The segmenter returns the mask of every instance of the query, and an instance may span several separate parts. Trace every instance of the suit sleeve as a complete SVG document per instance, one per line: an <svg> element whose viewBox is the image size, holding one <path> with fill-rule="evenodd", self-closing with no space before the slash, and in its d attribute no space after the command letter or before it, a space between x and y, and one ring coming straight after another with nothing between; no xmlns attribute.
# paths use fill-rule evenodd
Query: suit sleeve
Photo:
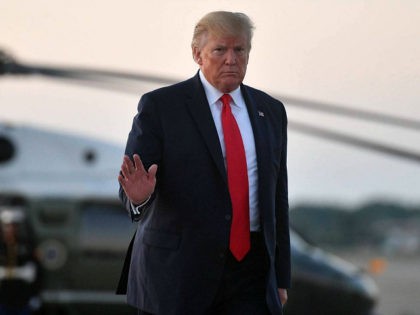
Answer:
<svg viewBox="0 0 420 315"><path fill-rule="evenodd" d="M157 107L150 94L150 93L142 96L139 102L137 115L133 118L132 128L129 134L125 151L125 155L129 156L132 160L134 154L138 154L140 157L146 170L153 164L157 164L159 166L161 158L162 146L159 117ZM150 205L154 198L154 194L142 208L142 211L140 215L135 216L132 210L130 202L120 184L119 191L119 197L128 212L131 216L132 220L139 220Z"/></svg>
<svg viewBox="0 0 420 315"><path fill-rule="evenodd" d="M276 191L276 238L277 242L276 251L276 258L275 262L276 268L277 283L279 288L289 288L291 284L291 255L290 246L289 223L288 183L287 166L287 115L283 106L282 117L282 134L281 161Z"/></svg>

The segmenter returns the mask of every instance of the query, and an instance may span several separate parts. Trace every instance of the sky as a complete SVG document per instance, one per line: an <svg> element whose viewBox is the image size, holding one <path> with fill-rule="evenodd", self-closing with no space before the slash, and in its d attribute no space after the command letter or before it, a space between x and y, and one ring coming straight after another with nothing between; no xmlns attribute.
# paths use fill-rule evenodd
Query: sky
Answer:
<svg viewBox="0 0 420 315"><path fill-rule="evenodd" d="M194 25L207 12L218 10L240 11L250 15L256 27L245 83L277 96L292 96L420 120L420 1L358 0L347 1L331 0L212 1L204 0L107 1L91 0L56 1L2 0L0 4L0 47L18 60L27 63L98 68L153 74L182 80L191 77L198 69L191 56L190 42ZM332 203L353 206L373 200L390 201L420 206L420 163L406 161L319 139L290 130L288 155L290 204L305 202ZM138 83L138 93L124 93L74 85L60 81L35 77L0 77L0 120L95 137L124 145L141 94L159 85ZM304 122L332 130L365 138L420 153L418 132L298 109L291 104L285 103L290 122Z"/></svg>

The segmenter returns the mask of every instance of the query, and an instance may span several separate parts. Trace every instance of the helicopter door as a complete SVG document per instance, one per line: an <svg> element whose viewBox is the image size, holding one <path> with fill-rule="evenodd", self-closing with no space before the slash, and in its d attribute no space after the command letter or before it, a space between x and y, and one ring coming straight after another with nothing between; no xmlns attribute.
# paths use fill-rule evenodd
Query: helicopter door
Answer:
<svg viewBox="0 0 420 315"><path fill-rule="evenodd" d="M74 287L81 290L104 291L114 291L118 282L119 276L127 247L134 232L135 226L128 217L126 211L119 204L99 202L100 203L90 202L81 206L80 213L79 242L79 253L77 261L77 265L72 268Z"/></svg>

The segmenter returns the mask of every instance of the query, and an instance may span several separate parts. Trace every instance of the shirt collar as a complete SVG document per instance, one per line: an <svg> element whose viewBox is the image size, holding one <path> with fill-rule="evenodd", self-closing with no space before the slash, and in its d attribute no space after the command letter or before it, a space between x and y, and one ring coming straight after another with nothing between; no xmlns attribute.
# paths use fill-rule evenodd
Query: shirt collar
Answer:
<svg viewBox="0 0 420 315"><path fill-rule="evenodd" d="M201 70L199 72L200 79L203 85L207 99L210 105L211 105L217 102L224 93L221 92L216 88L208 82ZM233 104L239 107L242 107L243 102L239 102L242 97L241 93L240 86L233 91L229 93L232 98L233 102Z"/></svg>

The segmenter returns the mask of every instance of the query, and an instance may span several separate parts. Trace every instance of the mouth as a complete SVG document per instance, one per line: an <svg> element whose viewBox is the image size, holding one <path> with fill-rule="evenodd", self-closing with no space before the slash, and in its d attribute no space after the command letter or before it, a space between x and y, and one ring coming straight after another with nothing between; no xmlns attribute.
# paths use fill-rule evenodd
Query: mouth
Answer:
<svg viewBox="0 0 420 315"><path fill-rule="evenodd" d="M223 73L222 71L222 76L238 76L238 72L234 71L224 71Z"/></svg>

